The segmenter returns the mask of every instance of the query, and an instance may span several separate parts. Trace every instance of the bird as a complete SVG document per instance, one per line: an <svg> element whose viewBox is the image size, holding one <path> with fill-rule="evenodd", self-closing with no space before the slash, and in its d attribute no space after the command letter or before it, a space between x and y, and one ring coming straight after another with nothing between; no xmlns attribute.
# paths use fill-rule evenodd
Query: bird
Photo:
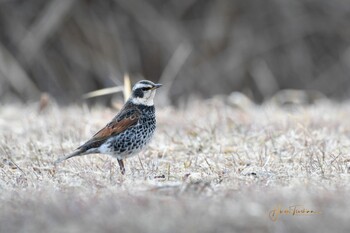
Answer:
<svg viewBox="0 0 350 233"><path fill-rule="evenodd" d="M92 138L87 141L71 153L56 160L55 165L61 162L74 157L90 154L105 154L110 155L116 158L120 168L121 174L125 175L125 169L123 160L127 158L135 155L144 149L149 143L154 134L156 127L156 123L154 101L156 90L162 86L162 84L157 84L147 80L141 80L133 86L131 95L119 112L107 125L92 136Z"/></svg>

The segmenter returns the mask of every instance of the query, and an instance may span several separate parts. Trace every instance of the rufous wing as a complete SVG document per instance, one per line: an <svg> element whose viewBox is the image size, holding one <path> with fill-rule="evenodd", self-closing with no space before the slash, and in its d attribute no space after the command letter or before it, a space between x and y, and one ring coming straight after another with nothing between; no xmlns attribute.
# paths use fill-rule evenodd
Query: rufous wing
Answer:
<svg viewBox="0 0 350 233"><path fill-rule="evenodd" d="M139 118L139 114L137 113L135 113L126 118L122 119L119 121L114 120L108 124L102 129L95 134L92 139L97 139L95 140L104 139L115 134L121 133L131 126L137 123L137 122Z"/></svg>
<svg viewBox="0 0 350 233"><path fill-rule="evenodd" d="M86 151L90 149L99 147L102 143L107 140L110 136L115 135L124 131L128 128L134 125L138 122L140 116L140 112L138 111L134 111L133 113L127 112L124 114L119 115L115 118L108 124L94 135L91 139L78 148L78 149L82 149Z"/></svg>
<svg viewBox="0 0 350 233"><path fill-rule="evenodd" d="M113 135L113 134L117 134L122 132L131 126L137 123L139 117L137 114L133 114L127 118L121 120L117 122L118 121L113 121L111 122L102 129L95 134L92 138L93 139L103 139Z"/></svg>

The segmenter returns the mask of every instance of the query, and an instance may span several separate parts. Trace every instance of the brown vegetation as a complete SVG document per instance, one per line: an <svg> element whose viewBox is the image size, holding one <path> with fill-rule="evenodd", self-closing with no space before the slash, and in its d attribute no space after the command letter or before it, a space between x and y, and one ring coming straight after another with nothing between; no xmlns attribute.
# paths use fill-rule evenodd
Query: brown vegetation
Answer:
<svg viewBox="0 0 350 233"><path fill-rule="evenodd" d="M279 90L285 88L318 90L329 96L339 98L348 97L350 82L349 76L350 64L349 48L350 6L347 0L255 0L251 1L231 0L106 0L102 1L80 0L45 0L29 1L0 1L0 100L17 98L21 100L34 99L42 92L47 92L63 103L69 103L80 98L84 93L106 87L110 87L121 84L123 73L128 72L134 80L142 78L162 81L170 89L169 96L173 103L192 94L209 97L215 94L227 94L238 90L252 96L257 101L265 100Z"/></svg>
<svg viewBox="0 0 350 233"><path fill-rule="evenodd" d="M116 111L100 107L91 108L74 106L59 108L51 104L38 112L38 105L24 106L2 106L0 110L0 193L0 232L350 232L348 221L350 202L348 197L350 176L349 146L350 140L349 104L319 103L314 106L283 109L271 105L255 106L239 109L226 105L218 99L190 103L185 109L177 110L169 107L158 109L158 127L156 135L149 148L140 156L128 159L126 176L120 175L116 159L103 155L91 155L69 160L56 167L52 164L59 156L72 150L112 118ZM305 216L279 215L275 222L270 219L271 211L279 206L284 209L294 205L299 205L318 213Z"/></svg>

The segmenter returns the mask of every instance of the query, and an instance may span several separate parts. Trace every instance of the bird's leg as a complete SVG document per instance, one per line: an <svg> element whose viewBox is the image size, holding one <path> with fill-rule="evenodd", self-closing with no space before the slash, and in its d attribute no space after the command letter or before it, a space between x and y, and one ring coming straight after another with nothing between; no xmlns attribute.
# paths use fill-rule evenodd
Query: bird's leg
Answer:
<svg viewBox="0 0 350 233"><path fill-rule="evenodd" d="M118 161L118 163L120 167L121 174L124 175L125 173L125 169L124 164L122 159L117 159Z"/></svg>

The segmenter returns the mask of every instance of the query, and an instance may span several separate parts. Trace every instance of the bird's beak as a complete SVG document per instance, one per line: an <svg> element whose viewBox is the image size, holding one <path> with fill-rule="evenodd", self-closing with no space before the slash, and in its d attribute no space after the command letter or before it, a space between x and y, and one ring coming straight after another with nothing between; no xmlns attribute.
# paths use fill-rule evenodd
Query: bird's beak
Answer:
<svg viewBox="0 0 350 233"><path fill-rule="evenodd" d="M152 88L152 90L154 90L159 88L163 85L161 84L155 84Z"/></svg>

